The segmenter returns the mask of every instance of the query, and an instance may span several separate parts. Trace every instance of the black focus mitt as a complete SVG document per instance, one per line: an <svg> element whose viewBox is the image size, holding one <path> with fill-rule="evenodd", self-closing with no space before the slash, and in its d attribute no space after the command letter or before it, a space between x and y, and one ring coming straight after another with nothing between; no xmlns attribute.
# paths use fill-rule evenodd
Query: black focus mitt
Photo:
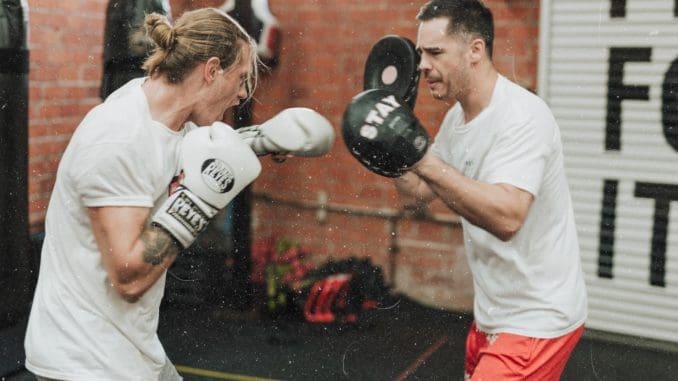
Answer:
<svg viewBox="0 0 678 381"><path fill-rule="evenodd" d="M376 89L385 89L391 91L411 109L413 109L416 101L420 73L418 68L420 57L416 50L414 43L407 38L395 35L388 35L383 37L374 44L368 55L365 66L363 90Z"/></svg>
<svg viewBox="0 0 678 381"><path fill-rule="evenodd" d="M396 95L386 89L371 89L362 92L354 97L344 112L342 124L342 132L345 144L353 156L368 169L380 175L388 177L397 177L401 176L424 156L429 144L429 138L427 132L422 127L410 108L405 105Z"/></svg>

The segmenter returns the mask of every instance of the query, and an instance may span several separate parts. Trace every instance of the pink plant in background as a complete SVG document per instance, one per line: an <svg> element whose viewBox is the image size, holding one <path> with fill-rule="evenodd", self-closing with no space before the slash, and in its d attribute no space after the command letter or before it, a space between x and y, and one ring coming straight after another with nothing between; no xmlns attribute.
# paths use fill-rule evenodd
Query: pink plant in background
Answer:
<svg viewBox="0 0 678 381"><path fill-rule="evenodd" d="M273 237L255 241L252 246L252 272L251 276L252 282L256 284L265 285L267 298L267 307L270 312L285 308L289 303L291 294L299 291L305 286L304 279L308 273L314 266L308 262L310 253L302 248L298 242L290 239Z"/></svg>

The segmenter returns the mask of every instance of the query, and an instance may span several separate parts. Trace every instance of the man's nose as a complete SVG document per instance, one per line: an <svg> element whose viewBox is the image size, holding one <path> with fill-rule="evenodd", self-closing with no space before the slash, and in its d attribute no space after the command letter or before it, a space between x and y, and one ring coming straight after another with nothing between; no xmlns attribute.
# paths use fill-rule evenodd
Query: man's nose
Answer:
<svg viewBox="0 0 678 381"><path fill-rule="evenodd" d="M421 72L426 72L430 70L431 68L430 62L429 61L426 57L425 55L422 55L420 59L420 61L418 67Z"/></svg>

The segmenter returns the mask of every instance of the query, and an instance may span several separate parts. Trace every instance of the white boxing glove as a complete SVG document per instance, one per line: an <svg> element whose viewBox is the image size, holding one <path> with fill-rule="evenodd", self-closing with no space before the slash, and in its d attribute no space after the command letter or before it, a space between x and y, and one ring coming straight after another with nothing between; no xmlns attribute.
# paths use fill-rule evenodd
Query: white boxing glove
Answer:
<svg viewBox="0 0 678 381"><path fill-rule="evenodd" d="M333 127L326 118L313 109L297 107L285 109L267 121L259 125L240 128L236 130L258 156L269 154L290 154L305 157L315 157L324 155L331 150L335 136Z"/></svg>
<svg viewBox="0 0 678 381"><path fill-rule="evenodd" d="M165 202L152 217L152 223L162 226L166 230L186 249L206 227L210 219L258 176L261 170L261 165L257 157L250 148L231 127L221 122L216 122L210 126L197 128L187 133L182 142L180 162L183 174L179 187Z"/></svg>

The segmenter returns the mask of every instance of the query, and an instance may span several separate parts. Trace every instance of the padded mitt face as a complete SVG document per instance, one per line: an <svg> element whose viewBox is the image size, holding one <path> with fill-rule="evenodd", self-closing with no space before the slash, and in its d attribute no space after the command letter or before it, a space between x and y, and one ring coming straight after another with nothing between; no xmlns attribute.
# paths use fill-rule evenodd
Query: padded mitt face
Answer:
<svg viewBox="0 0 678 381"><path fill-rule="evenodd" d="M413 42L404 37L388 34L375 43L369 54L365 65L364 80L364 90L375 89L388 89L413 110L416 101L419 78L419 71L418 67L420 59Z"/></svg>
<svg viewBox="0 0 678 381"><path fill-rule="evenodd" d="M370 89L356 95L348 106L344 114L342 124L342 134L346 145L352 155L368 169L380 175L388 177L399 177L420 160L426 152L429 142L429 137L409 108L391 92L381 89Z"/></svg>

